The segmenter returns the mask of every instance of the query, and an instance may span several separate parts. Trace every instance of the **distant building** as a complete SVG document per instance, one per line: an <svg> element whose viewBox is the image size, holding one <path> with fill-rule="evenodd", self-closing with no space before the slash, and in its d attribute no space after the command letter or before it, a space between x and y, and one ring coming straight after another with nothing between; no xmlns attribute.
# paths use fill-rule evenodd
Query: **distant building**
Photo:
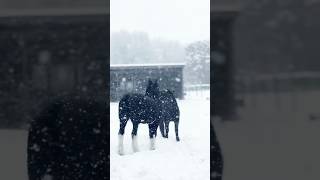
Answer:
<svg viewBox="0 0 320 180"><path fill-rule="evenodd" d="M145 93L147 82L148 84L148 79L158 79L159 85L161 89L168 89L174 92L176 98L183 99L183 72L184 64L146 64L140 65L136 64L130 65L127 64L123 65L111 65L110 70L110 101L119 101L124 94L130 92L141 93Z"/></svg>
<svg viewBox="0 0 320 180"><path fill-rule="evenodd" d="M108 5L106 2L98 0L88 2L84 1L71 1L67 3L63 1L54 1L46 0L46 2L34 0L26 2L25 6L20 6L22 2L11 3L0 0L0 45L0 74L1 78L0 87L0 127L20 127L28 123L41 108L41 103L57 95L70 92L87 96L94 96L98 98L106 98L108 95L106 91L107 83L105 80L108 74L106 70L109 59L109 18Z"/></svg>

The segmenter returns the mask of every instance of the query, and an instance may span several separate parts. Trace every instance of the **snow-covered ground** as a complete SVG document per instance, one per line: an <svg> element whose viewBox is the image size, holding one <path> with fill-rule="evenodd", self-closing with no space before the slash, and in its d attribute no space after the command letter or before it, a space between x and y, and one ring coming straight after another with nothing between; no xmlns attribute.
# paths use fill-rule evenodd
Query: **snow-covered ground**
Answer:
<svg viewBox="0 0 320 180"><path fill-rule="evenodd" d="M216 121L215 126L223 151L225 162L224 180L241 180L245 179L252 180L320 180L320 156L320 145L319 141L320 135L320 120L308 120L307 115L311 113L319 113L320 92L299 93L295 98L290 94L274 97L270 94L250 95L245 98L246 107L239 109L241 119L237 121L224 122ZM209 156L208 152L209 138L206 139L207 117L206 113L199 111L201 105L209 108L208 100L203 100L199 93L188 94L186 100L178 101L182 112L180 132L181 142L175 142L173 130L173 123L170 127L170 139L164 140L160 136L157 140L157 148L154 152L148 149L149 142L147 134L147 127L139 125L138 137L140 152L133 154L131 150L131 140L130 136L132 126L129 122L126 129L125 149L126 155L120 157L117 153L117 140L118 122L116 104L112 104L111 129L111 163L111 174L112 180L121 179L125 180L146 179L150 180L165 179L208 179L209 163ZM27 132L18 130L0 130L0 180L26 180L26 144Z"/></svg>
<svg viewBox="0 0 320 180"><path fill-rule="evenodd" d="M124 143L125 155L121 156L117 153L119 123L118 114L118 103L111 103L110 108L111 115L110 122L110 172L112 180L195 180L210 180L210 101L202 98L198 98L197 94L192 94L184 100L178 101L181 115L180 119L179 130L180 142L175 142L174 123L170 123L169 139L162 138L159 131L156 140L156 150L149 150L149 145L148 126L144 124L139 124L138 136L139 152L133 153L131 146L131 137L132 123L128 121L125 134Z"/></svg>

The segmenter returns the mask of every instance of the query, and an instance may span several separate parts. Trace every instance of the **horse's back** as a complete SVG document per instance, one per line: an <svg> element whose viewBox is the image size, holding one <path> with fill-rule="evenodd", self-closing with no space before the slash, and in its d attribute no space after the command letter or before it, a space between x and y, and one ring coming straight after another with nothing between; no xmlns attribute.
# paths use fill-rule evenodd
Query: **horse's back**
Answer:
<svg viewBox="0 0 320 180"><path fill-rule="evenodd" d="M130 94L125 94L121 99L119 103L119 116L120 120L124 117L126 117L137 120L144 120L155 119L159 117L160 111L160 107L158 101L146 96L142 94L134 93L128 93Z"/></svg>
<svg viewBox="0 0 320 180"><path fill-rule="evenodd" d="M161 91L160 94L160 99L162 106L162 117L167 120L174 120L179 119L180 112L176 99L174 95L171 91L167 89L168 90Z"/></svg>

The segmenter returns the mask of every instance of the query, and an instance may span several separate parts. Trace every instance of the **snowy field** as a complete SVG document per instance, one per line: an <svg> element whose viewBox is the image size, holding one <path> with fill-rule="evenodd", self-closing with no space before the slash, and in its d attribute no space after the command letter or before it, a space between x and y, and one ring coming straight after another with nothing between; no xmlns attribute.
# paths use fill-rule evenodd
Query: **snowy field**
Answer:
<svg viewBox="0 0 320 180"><path fill-rule="evenodd" d="M223 151L225 162L224 180L320 180L320 156L320 145L319 141L320 135L320 120L309 120L307 116L311 113L320 113L320 92L310 92L299 94L293 98L292 94L285 94L278 97L274 105L275 99L272 95L262 94L254 96L245 96L246 107L239 109L241 119L237 121L224 122L216 121L215 126ZM116 151L118 124L116 104L112 104L112 127L111 131L113 135L111 147L111 180L125 180L146 179L150 180L165 179L208 179L209 170L208 151L209 139L206 139L206 123L193 123L206 121L207 115L198 110L200 106L210 107L203 104L209 103L197 94L192 94L184 100L179 102L182 112L180 132L181 142L175 143L172 123L170 127L170 136L167 141L159 137L157 141L157 150L149 151L148 147L149 143L147 133L147 128L143 125L139 126L138 137L140 152L133 154L131 150L131 140L130 136L132 126L129 122L126 129L125 149L126 155L118 156ZM26 144L27 132L18 130L0 130L0 180L27 180L26 172ZM201 130L201 133L195 133Z"/></svg>
<svg viewBox="0 0 320 180"><path fill-rule="evenodd" d="M210 101L202 98L198 100L195 94L186 98L185 100L178 101L180 112L180 119L179 130L180 142L175 142L174 123L170 123L169 139L162 138L159 129L156 141L156 150L149 151L149 143L148 126L144 124L139 124L138 136L139 152L133 154L131 146L131 137L132 123L128 122L125 133L124 142L125 155L121 156L117 153L119 123L118 114L118 103L111 103L110 108L111 115L110 124L110 168L111 180L199 180L210 180L210 121Z"/></svg>

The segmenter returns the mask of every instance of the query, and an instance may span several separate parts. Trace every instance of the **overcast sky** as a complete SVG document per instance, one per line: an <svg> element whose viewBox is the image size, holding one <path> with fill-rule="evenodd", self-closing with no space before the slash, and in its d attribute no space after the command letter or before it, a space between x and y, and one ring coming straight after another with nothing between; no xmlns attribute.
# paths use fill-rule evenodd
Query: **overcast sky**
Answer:
<svg viewBox="0 0 320 180"><path fill-rule="evenodd" d="M111 33L116 31L125 30L130 32L135 31L143 31L148 33L151 38L161 38L169 40L177 40L183 43L189 43L193 41L206 39L209 40L210 34L210 0L111 0L110 5L110 23Z"/></svg>

